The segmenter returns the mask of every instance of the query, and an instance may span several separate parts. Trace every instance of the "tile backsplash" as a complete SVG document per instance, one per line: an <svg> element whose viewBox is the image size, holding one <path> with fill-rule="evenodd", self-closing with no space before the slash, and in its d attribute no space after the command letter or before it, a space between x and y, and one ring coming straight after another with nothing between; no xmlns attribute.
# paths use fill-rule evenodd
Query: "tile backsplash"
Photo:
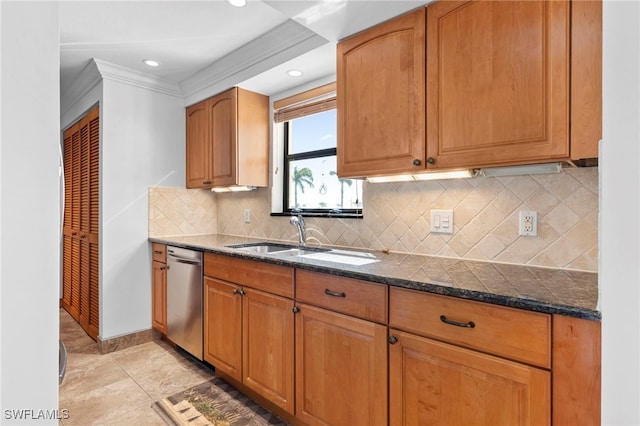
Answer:
<svg viewBox="0 0 640 426"><path fill-rule="evenodd" d="M598 251L598 168L568 168L557 174L529 175L506 177L479 177L468 179L377 184L363 183L364 219L306 218L308 240L313 243L403 252L590 271L597 271ZM209 191L171 188L149 188L149 236L216 233L291 241L297 241L297 233L286 217L270 217L270 191L263 188L251 192L214 194ZM454 234L438 234L430 233L430 209L454 210ZM522 237L518 235L518 218L520 210L532 210L538 212L538 237ZM250 209L251 223L244 223L244 209Z"/></svg>

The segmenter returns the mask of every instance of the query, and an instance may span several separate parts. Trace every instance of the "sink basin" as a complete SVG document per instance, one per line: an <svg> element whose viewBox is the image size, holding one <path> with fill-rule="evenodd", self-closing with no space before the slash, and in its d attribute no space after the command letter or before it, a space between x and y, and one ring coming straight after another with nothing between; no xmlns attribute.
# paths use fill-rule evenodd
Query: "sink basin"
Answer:
<svg viewBox="0 0 640 426"><path fill-rule="evenodd" d="M265 243L256 243L232 245L226 247L233 248L246 252L277 255L282 256L303 256L303 255L329 251L330 249L315 247L302 247L284 244L263 242Z"/></svg>
<svg viewBox="0 0 640 426"><path fill-rule="evenodd" d="M319 247L303 247L278 243L262 242L257 243L241 244L227 246L241 251L260 254L266 254L281 257L295 257L347 264L354 265L363 265L380 261L372 254L364 252L360 252Z"/></svg>
<svg viewBox="0 0 640 426"><path fill-rule="evenodd" d="M346 264L360 266L380 261L374 256L367 253L351 252L336 250L322 253L313 253L302 255L303 258Z"/></svg>
<svg viewBox="0 0 640 426"><path fill-rule="evenodd" d="M230 245L227 247L237 249L242 251L256 253L271 253L287 251L292 249L292 246L283 244L271 243L252 243L250 244L246 244Z"/></svg>
<svg viewBox="0 0 640 426"><path fill-rule="evenodd" d="M302 256L312 254L321 253L329 251L329 249L311 248L292 248L287 250L275 252L272 254L279 256Z"/></svg>

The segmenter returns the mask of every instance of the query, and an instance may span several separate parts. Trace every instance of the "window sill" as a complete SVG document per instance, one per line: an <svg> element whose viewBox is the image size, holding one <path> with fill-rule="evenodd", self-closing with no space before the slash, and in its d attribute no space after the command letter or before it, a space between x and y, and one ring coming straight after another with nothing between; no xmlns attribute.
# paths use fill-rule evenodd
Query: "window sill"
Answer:
<svg viewBox="0 0 640 426"><path fill-rule="evenodd" d="M276 213L272 212L269 216L276 217L287 217L296 216L300 215L304 217L329 218L346 219L363 219L363 213L341 213L315 212L304 212L296 213L290 212Z"/></svg>

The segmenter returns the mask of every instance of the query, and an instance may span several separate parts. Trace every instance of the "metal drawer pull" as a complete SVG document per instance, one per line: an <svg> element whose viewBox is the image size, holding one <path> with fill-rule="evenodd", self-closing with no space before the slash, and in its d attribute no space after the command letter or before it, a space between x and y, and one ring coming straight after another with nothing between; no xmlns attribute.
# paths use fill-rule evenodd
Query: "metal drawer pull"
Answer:
<svg viewBox="0 0 640 426"><path fill-rule="evenodd" d="M466 323L449 320L445 315L440 315L440 320L444 323L455 326L459 327L468 328L474 328L476 324L472 321L466 322Z"/></svg>
<svg viewBox="0 0 640 426"><path fill-rule="evenodd" d="M327 295L335 297L346 297L346 293L342 292L335 292L328 289L325 289L324 293Z"/></svg>
<svg viewBox="0 0 640 426"><path fill-rule="evenodd" d="M163 254L163 252L159 250L154 250L154 254Z"/></svg>

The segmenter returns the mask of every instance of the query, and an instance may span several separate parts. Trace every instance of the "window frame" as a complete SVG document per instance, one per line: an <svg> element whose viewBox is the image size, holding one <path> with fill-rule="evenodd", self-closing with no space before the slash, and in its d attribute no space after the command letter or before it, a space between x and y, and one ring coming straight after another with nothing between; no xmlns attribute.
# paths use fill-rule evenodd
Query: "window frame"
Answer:
<svg viewBox="0 0 640 426"><path fill-rule="evenodd" d="M290 129L290 121L322 112L336 109L335 83L330 83L286 98L273 103L274 113L274 130L273 137L278 140L273 143L274 173L274 179L281 179L280 185L272 185L272 209L271 216L284 216L299 215L310 217L354 218L359 219L363 218L363 208L336 209L322 208L305 208L301 209L289 208L289 192L291 184L290 165L292 161L326 157L337 156L337 147L311 151L307 151L291 154L289 152L291 134ZM282 174L278 173L277 159L282 160ZM362 200L362 190L358 196Z"/></svg>

